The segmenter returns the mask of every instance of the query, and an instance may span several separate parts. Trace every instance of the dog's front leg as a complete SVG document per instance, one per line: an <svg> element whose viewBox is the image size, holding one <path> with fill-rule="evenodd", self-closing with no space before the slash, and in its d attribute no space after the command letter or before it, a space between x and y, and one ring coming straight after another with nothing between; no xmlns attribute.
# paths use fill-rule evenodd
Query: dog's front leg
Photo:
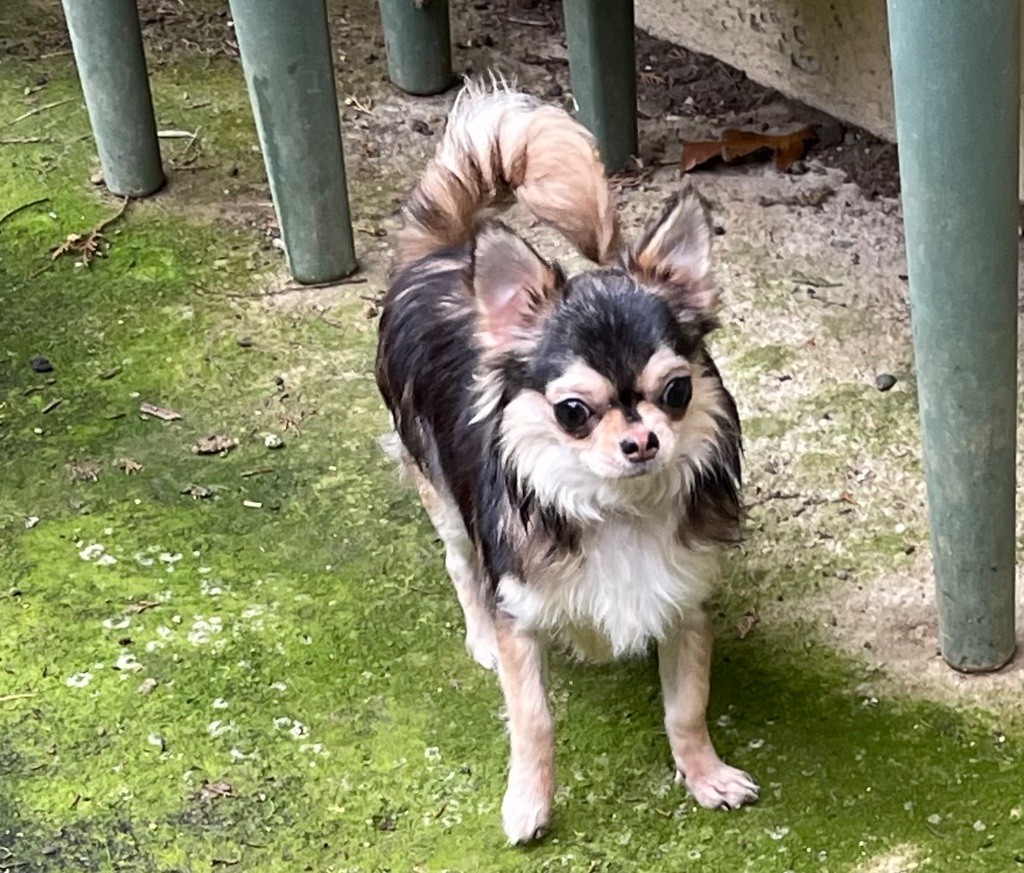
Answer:
<svg viewBox="0 0 1024 873"><path fill-rule="evenodd" d="M678 777L701 805L710 808L731 809L757 800L759 788L747 773L724 763L715 751L708 732L706 717L710 680L712 633L710 620L702 613L699 618L677 626L659 646L659 666L665 706L665 723Z"/></svg>
<svg viewBox="0 0 1024 873"><path fill-rule="evenodd" d="M502 805L503 828L511 844L526 843L541 836L549 824L554 790L554 730L544 688L544 653L540 640L517 629L513 620L500 615L496 625L498 648L498 673L507 706L511 751L508 785Z"/></svg>

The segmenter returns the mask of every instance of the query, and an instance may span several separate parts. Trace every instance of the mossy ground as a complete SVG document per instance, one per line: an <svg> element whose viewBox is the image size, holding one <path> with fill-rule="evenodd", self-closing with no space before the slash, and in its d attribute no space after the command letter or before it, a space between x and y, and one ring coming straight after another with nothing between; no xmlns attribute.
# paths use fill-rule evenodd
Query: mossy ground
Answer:
<svg viewBox="0 0 1024 873"><path fill-rule="evenodd" d="M496 683L465 656L458 606L445 581L439 547L411 492L400 487L374 442L386 422L371 376L375 329L362 296L380 292L380 271L333 296L330 309L268 307L260 295L282 270L250 204L266 196L241 76L229 58L198 61L170 53L151 69L160 116L203 125L202 162L238 175L177 172L166 192L131 209L107 234L110 249L88 267L48 254L54 245L116 211L118 203L87 183L95 161L71 58L12 58L0 65L0 124L44 103L72 100L2 131L41 142L0 145L0 213L45 196L0 226L0 769L0 869L197 871L556 870L854 871L895 855L905 869L1006 871L1024 864L1022 729L991 714L872 690L876 676L861 662L840 655L802 610L802 598L909 564L905 544L925 548L922 526L880 534L885 512L865 485L859 506L835 498L846 482L833 468L834 446L917 473L916 455L894 462L884 450L894 439L915 440L912 392L881 396L853 380L777 397L766 383L812 367L804 345L764 338L756 324L729 327L718 345L749 422L752 494L767 494L781 475L831 497L806 504L815 524L802 525L773 498L754 505L748 543L729 558L717 615L720 632L710 719L722 755L756 775L764 789L760 805L727 815L699 810L673 785L654 666L648 662L593 669L554 659L551 681L561 781L554 830L539 846L519 851L505 848L498 815L507 752ZM353 178L353 200L379 221L411 170L399 161ZM234 436L241 445L224 457L194 456L189 445L213 432ZM736 632L744 614L781 600L790 619ZM871 344L876 322L844 317L834 334ZM167 423L138 414L143 400L176 410L183 418ZM37 354L52 360L53 373L37 374L27 364ZM114 465L124 457L144 465L131 476ZM7 34L31 27L8 10ZM283 436L284 449L264 448L268 431ZM213 492L203 500L182 492L192 484Z"/></svg>

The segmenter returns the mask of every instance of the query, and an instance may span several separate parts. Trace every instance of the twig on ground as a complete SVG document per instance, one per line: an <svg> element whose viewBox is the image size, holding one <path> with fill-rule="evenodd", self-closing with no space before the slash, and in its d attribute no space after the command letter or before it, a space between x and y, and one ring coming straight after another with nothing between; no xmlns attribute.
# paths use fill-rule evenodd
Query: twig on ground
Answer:
<svg viewBox="0 0 1024 873"><path fill-rule="evenodd" d="M26 137L17 137L0 139L0 145L13 145L43 143L54 143L55 141L52 137L40 136L30 136Z"/></svg>
<svg viewBox="0 0 1024 873"><path fill-rule="evenodd" d="M509 23L524 26L543 28L551 26L551 21L538 20L508 16L507 20Z"/></svg>
<svg viewBox="0 0 1024 873"><path fill-rule="evenodd" d="M19 213L34 206L41 204L50 202L50 197L43 197L23 204L12 209L0 217L0 226Z"/></svg>
<svg viewBox="0 0 1024 873"><path fill-rule="evenodd" d="M100 244L103 239L103 231L123 216L127 208L130 198L125 197L118 212L97 224L83 235L74 233L68 235L67 239L53 250L51 254L51 260L55 260L60 257L71 252L81 253L83 265L88 266L99 249Z"/></svg>
<svg viewBox="0 0 1024 873"><path fill-rule="evenodd" d="M26 692L24 693L17 693L0 696L0 703L4 703L17 700L33 698L39 695L37 692Z"/></svg>
<svg viewBox="0 0 1024 873"><path fill-rule="evenodd" d="M240 472L240 477L246 478L258 475L266 474L274 472L274 468L268 466Z"/></svg>
<svg viewBox="0 0 1024 873"><path fill-rule="evenodd" d="M795 493L785 493L777 490L773 490L762 495L755 499L748 502L747 507L754 507L766 503L773 500L785 500L800 499L802 495Z"/></svg>
<svg viewBox="0 0 1024 873"><path fill-rule="evenodd" d="M36 107L9 121L0 124L0 130L4 129L35 115L56 107L72 102L74 98L67 98L62 100L56 101Z"/></svg>

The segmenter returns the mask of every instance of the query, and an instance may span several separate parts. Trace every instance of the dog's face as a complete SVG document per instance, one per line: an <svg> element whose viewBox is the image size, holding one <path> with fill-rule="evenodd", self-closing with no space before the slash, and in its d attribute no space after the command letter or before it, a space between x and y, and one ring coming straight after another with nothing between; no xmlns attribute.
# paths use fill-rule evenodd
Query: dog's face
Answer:
<svg viewBox="0 0 1024 873"><path fill-rule="evenodd" d="M666 301L643 288L625 272L609 271L578 275L565 286L562 300L543 325L540 339L527 360L527 386L504 408L503 435L506 446L519 457L555 454L563 476L589 475L602 479L630 478L652 474L674 465L680 453L693 445L687 434L702 435L707 429L706 415L712 410L715 391L693 360L698 338L681 326Z"/></svg>
<svg viewBox="0 0 1024 873"><path fill-rule="evenodd" d="M486 230L477 246L476 290L490 346L515 358L519 374L514 385L503 385L507 400L502 413L501 434L505 455L536 489L566 495L670 472L677 476L680 458L690 456L697 464L716 431L722 395L716 373L705 373L701 339L714 324L715 294L708 281L709 237L705 215L694 197L677 199L623 258L621 267L581 274L566 282L522 241L503 230Z"/></svg>

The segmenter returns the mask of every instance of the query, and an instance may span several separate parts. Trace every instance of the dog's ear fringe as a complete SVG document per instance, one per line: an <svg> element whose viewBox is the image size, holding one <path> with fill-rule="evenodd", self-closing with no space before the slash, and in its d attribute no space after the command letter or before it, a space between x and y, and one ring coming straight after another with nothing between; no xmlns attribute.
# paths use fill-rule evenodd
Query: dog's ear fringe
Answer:
<svg viewBox="0 0 1024 873"><path fill-rule="evenodd" d="M476 303L482 337L489 349L504 348L530 337L552 310L561 293L564 282L564 274L559 267L544 260L530 244L499 222L490 222L477 234L466 276L467 284L472 290Z"/></svg>
<svg viewBox="0 0 1024 873"><path fill-rule="evenodd" d="M639 282L664 298L682 320L713 323L718 303L718 294L710 273L711 225L707 206L694 189L688 185L667 202L659 218L650 224L642 236L621 254L621 266Z"/></svg>

